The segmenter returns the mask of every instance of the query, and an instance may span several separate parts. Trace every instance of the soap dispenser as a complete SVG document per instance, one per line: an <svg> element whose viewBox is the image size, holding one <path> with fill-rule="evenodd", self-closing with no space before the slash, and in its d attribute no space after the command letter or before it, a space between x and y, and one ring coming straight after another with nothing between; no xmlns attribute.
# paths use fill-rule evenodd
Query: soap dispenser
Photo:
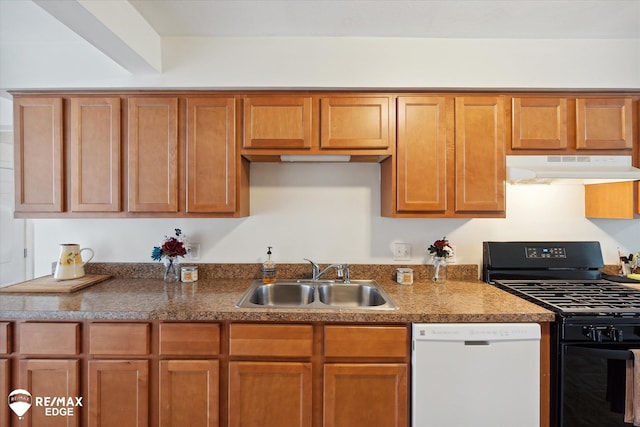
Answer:
<svg viewBox="0 0 640 427"><path fill-rule="evenodd" d="M275 283L276 279L276 269L275 262L270 259L272 254L271 250L272 246L268 246L267 256L267 260L263 263L262 278L263 283L268 284Z"/></svg>

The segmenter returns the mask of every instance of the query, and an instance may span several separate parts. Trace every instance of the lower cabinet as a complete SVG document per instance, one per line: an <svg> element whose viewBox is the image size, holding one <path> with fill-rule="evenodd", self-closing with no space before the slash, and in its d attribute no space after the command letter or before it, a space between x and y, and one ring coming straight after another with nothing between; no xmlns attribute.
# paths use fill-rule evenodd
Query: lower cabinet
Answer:
<svg viewBox="0 0 640 427"><path fill-rule="evenodd" d="M22 420L5 405L0 405L0 426L131 427L271 427L344 427L408 426L410 341L408 325L298 323L184 322L120 322L116 321L40 322L0 322L0 396L5 402L13 389L25 389L32 395L32 405ZM63 403L41 404L46 397L54 397Z"/></svg>
<svg viewBox="0 0 640 427"><path fill-rule="evenodd" d="M80 361L74 360L25 359L19 361L19 379L20 387L29 391L33 399L40 397L70 397L75 405L75 397L81 396L80 391ZM37 400L32 400L32 408L24 414L24 420L20 426L24 425L36 427L42 426L61 427L80 426L80 413L81 407L69 405L46 404L40 405Z"/></svg>
<svg viewBox="0 0 640 427"><path fill-rule="evenodd" d="M323 400L324 404L324 427L345 427L408 426L408 415L407 364L398 364L346 363L344 364L325 364L324 371Z"/></svg>
<svg viewBox="0 0 640 427"><path fill-rule="evenodd" d="M8 402L8 398L10 391L10 361L6 359L0 359L0 402ZM9 414L10 410L8 405L0 404L0 425L9 425Z"/></svg>
<svg viewBox="0 0 640 427"><path fill-rule="evenodd" d="M140 427L149 425L149 362L145 360L91 360L88 364L88 395L89 427Z"/></svg>
<svg viewBox="0 0 640 427"><path fill-rule="evenodd" d="M324 330L324 350L325 362L323 372L323 418L325 427L365 427L408 426L409 420L408 364L409 352L409 334L406 326L338 325L325 325Z"/></svg>
<svg viewBox="0 0 640 427"><path fill-rule="evenodd" d="M160 374L159 385L160 427L187 426L216 427L220 425L219 416L219 360L161 360L159 370Z"/></svg>
<svg viewBox="0 0 640 427"><path fill-rule="evenodd" d="M229 427L247 426L274 427L311 427L313 419L312 414L312 367L310 362L268 362L229 362Z"/></svg>

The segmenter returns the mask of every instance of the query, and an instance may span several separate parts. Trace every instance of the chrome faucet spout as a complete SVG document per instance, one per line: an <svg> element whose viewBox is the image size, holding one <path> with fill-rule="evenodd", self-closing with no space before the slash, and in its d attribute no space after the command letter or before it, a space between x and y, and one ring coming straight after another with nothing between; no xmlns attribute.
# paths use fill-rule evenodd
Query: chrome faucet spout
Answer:
<svg viewBox="0 0 640 427"><path fill-rule="evenodd" d="M318 279L320 275L320 267L316 263L309 259L305 258L303 259L307 261L312 265L312 280L314 280L314 281Z"/></svg>
<svg viewBox="0 0 640 427"><path fill-rule="evenodd" d="M333 268L337 269L336 270L336 278L343 281L345 283L350 283L350 270L348 264L332 264L321 270L318 264L309 259L305 258L303 259L307 261L312 265L312 280L315 281L319 280L326 272Z"/></svg>

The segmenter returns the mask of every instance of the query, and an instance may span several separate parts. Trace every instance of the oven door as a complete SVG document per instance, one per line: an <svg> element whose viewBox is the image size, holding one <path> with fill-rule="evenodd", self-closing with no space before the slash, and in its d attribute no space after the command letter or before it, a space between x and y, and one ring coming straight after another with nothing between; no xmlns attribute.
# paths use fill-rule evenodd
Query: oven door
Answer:
<svg viewBox="0 0 640 427"><path fill-rule="evenodd" d="M629 348L640 348L640 343L599 343L587 344L565 343L560 345L559 381L558 400L558 427L628 427L632 424L624 423L626 370L626 361L632 358Z"/></svg>

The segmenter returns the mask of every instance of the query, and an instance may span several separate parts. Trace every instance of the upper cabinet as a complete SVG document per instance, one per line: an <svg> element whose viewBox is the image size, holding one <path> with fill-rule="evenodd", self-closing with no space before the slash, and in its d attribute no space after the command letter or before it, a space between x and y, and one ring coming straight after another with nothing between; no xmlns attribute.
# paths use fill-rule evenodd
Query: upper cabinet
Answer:
<svg viewBox="0 0 640 427"><path fill-rule="evenodd" d="M132 212L178 212L178 99L174 97L142 97L129 98L128 121L127 131L128 135L128 210Z"/></svg>
<svg viewBox="0 0 640 427"><path fill-rule="evenodd" d="M16 192L16 199L15 208L16 212L45 212L49 213L60 212L64 210L63 199L64 195L63 158L64 153L63 140L63 101L61 97L30 97L14 99L14 120Z"/></svg>
<svg viewBox="0 0 640 427"><path fill-rule="evenodd" d="M397 153L397 212L445 212L449 203L448 199L454 170L453 142L454 130L453 98L448 97L399 97L397 109L398 118Z"/></svg>
<svg viewBox="0 0 640 427"><path fill-rule="evenodd" d="M312 145L312 96L246 96L243 101L244 123L244 130L243 149L310 149Z"/></svg>
<svg viewBox="0 0 640 427"><path fill-rule="evenodd" d="M564 154L593 153L629 154L633 147L633 98L628 96L594 97L536 96L522 96L512 98L512 140L510 152L514 154L539 153Z"/></svg>
<svg viewBox="0 0 640 427"><path fill-rule="evenodd" d="M137 91L13 92L16 189L16 217L240 217L249 215L249 162L281 161L281 155L309 155L305 160L317 161L320 155L350 157L351 161L380 162L381 215L392 217L505 217L506 154L589 155L633 155L640 165L639 131L640 113L638 92L574 93L433 92L297 91ZM598 191L605 187L589 187L587 215L612 217L601 209L608 191ZM619 186L625 198L624 216L640 214L639 185Z"/></svg>
<svg viewBox="0 0 640 427"><path fill-rule="evenodd" d="M631 150L633 146L632 100L629 96L618 98L577 98L576 103L576 149L581 150L595 149L600 150L612 149Z"/></svg>
<svg viewBox="0 0 640 427"><path fill-rule="evenodd" d="M142 93L61 94L55 97L21 93L14 94L16 165L16 217L238 217L249 215L249 183L248 162L239 156L237 130L241 122L236 114L238 101L235 95L202 95L195 93Z"/></svg>
<svg viewBox="0 0 640 427"><path fill-rule="evenodd" d="M506 135L504 98L475 96L461 97L445 97L398 96L397 149L396 162L389 158L382 163L382 212L383 216L408 217L503 217L505 208L505 141Z"/></svg>
<svg viewBox="0 0 640 427"><path fill-rule="evenodd" d="M242 186L238 179L239 159L236 148L236 128L235 99L231 97L217 98L208 97L206 98L187 98L186 105L187 136L186 175L186 211L201 213L221 212L234 213L239 205L248 205L248 200L240 201L236 199L238 188Z"/></svg>
<svg viewBox="0 0 640 427"><path fill-rule="evenodd" d="M568 147L567 124L567 100L563 98L550 97L544 98L529 97L525 98L518 97L513 99L513 110L512 149L538 149L563 150Z"/></svg>
<svg viewBox="0 0 640 427"><path fill-rule="evenodd" d="M243 134L242 154L253 161L272 160L274 156L285 154L342 154L356 156L380 156L371 158L375 161L393 154L395 121L393 114L393 96L386 95L380 96L361 94L348 96L315 94L309 95L273 95L247 95L243 97Z"/></svg>
<svg viewBox="0 0 640 427"><path fill-rule="evenodd" d="M71 212L117 212L121 210L121 129L120 125L121 113L121 102L119 97L79 97L70 99L70 168L69 175L71 186Z"/></svg>
<svg viewBox="0 0 640 427"><path fill-rule="evenodd" d="M390 101L389 97L321 97L320 102L321 111L320 118L320 149L376 149L387 150L390 145L390 123L389 107Z"/></svg>

